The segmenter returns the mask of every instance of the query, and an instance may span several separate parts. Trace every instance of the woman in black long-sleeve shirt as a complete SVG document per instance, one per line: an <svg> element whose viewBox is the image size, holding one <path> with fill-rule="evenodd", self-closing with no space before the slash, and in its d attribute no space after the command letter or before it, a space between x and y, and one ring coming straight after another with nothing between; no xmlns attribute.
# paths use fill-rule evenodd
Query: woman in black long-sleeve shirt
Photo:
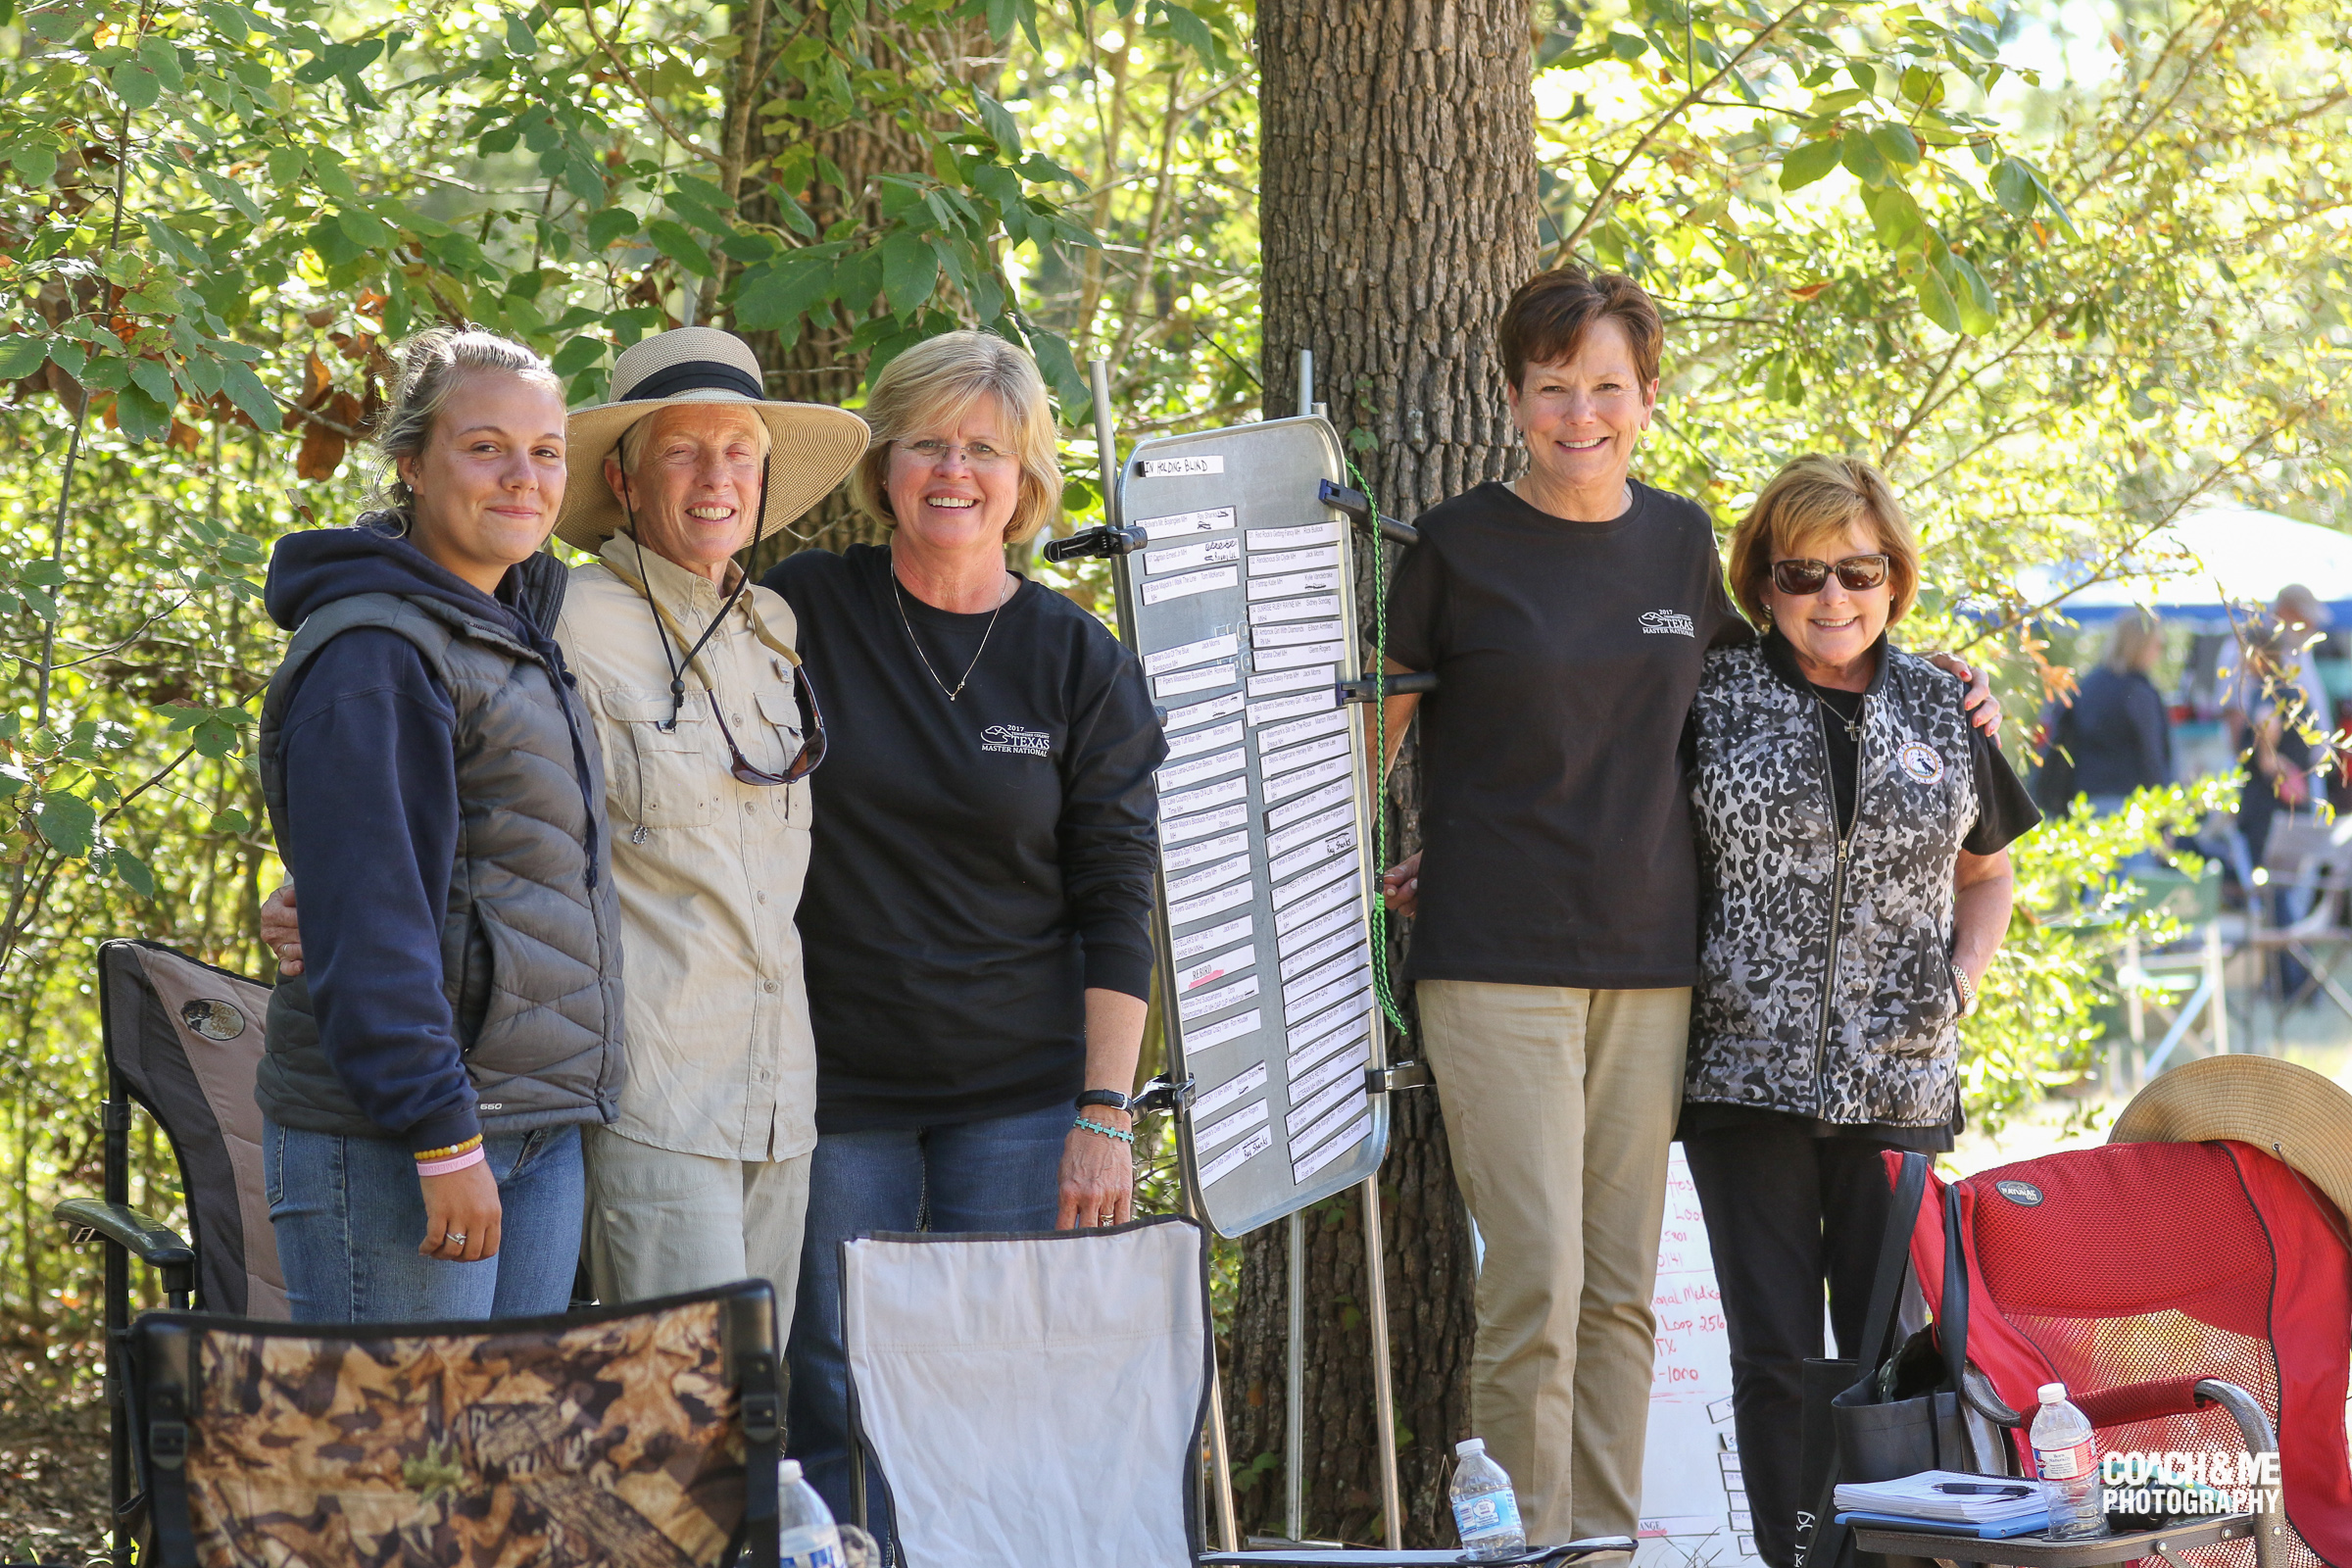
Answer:
<svg viewBox="0 0 2352 1568"><path fill-rule="evenodd" d="M1136 659L1071 601L1004 569L1003 546L1034 535L1059 503L1053 421L1037 368L1011 344L980 332L954 332L906 350L878 376L864 411L875 440L852 484L859 505L894 530L890 546L795 554L764 580L791 605L826 705L830 747L814 787L812 852L799 915L818 1062L817 1129L799 1298L791 1339L791 1451L838 1514L849 1502L846 1392L839 1304L839 1242L861 1231L1002 1231L1123 1223L1133 1196L1129 1112L1152 966L1148 925L1156 841L1153 773L1166 751Z"/></svg>

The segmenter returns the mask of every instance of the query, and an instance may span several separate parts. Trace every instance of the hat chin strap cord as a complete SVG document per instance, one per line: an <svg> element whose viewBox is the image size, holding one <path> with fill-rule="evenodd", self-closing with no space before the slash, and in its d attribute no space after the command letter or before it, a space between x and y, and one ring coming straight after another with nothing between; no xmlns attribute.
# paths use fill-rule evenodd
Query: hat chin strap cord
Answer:
<svg viewBox="0 0 2352 1568"><path fill-rule="evenodd" d="M737 582L705 628L686 650L683 664L672 653L669 631L676 624L660 604L643 561L644 553L634 517L631 477L624 472L621 498L629 535L643 580L635 585L655 610L662 633L661 641L670 677L668 689L673 705L671 716L656 725L664 733L674 732L685 698L684 671L693 666L715 703L715 691L708 670L696 665L696 659L712 638L749 586L749 570L740 570ZM772 452L763 458L754 535L744 548L755 551L764 535L765 507ZM773 638L763 636L761 640L773 646Z"/></svg>

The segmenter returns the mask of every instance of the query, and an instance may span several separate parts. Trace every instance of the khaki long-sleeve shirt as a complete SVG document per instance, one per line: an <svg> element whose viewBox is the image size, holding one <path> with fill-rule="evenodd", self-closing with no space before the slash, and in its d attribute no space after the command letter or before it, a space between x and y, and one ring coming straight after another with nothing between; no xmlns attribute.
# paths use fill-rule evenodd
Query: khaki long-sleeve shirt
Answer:
<svg viewBox="0 0 2352 1568"><path fill-rule="evenodd" d="M628 1079L613 1131L662 1150L754 1162L792 1158L814 1148L815 1060L795 914L808 859L811 806L808 784L749 786L730 774L731 754L710 710L711 693L748 763L780 774L802 749L801 719L790 662L759 631L786 649L795 645L795 618L782 598L753 586L685 672L686 698L674 728L662 624L634 583L643 582L689 641L710 624L723 598L710 582L615 534L596 562L574 567L558 634L604 747L614 875L621 908ZM668 654L682 662L686 645L672 636Z"/></svg>

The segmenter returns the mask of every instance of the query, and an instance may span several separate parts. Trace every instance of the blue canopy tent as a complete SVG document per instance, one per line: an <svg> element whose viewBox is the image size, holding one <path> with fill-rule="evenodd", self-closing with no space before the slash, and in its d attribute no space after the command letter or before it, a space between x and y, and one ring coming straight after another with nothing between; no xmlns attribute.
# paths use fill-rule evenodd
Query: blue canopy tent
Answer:
<svg viewBox="0 0 2352 1568"><path fill-rule="evenodd" d="M2218 506L2182 516L2154 535L2130 564L2131 571L2067 592L2068 585L2091 575L2091 564L2080 562L2027 568L2016 581L2027 602L2085 624L2101 624L2137 606L2154 610L2168 621L2210 634L2230 631L2230 606L2267 608L2289 583L2304 583L2329 611L2337 627L2352 626L2352 534L2253 509Z"/></svg>

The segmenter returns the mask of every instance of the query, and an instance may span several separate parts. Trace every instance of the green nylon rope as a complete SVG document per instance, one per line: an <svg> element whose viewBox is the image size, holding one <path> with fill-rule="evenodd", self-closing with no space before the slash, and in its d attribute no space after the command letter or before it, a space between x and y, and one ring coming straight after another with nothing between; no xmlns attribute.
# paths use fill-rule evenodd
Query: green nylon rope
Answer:
<svg viewBox="0 0 2352 1568"><path fill-rule="evenodd" d="M1379 508L1371 486L1353 461L1342 455L1353 486L1365 497L1371 522L1371 547L1375 628L1372 665L1375 787L1371 801L1376 877L1386 870L1389 858L1387 799L1385 785L1387 751L1385 718L1386 611L1385 550L1379 527ZM1371 903L1370 926L1375 995L1386 1018L1400 1035L1409 1035L1409 1028L1395 999L1389 969L1387 915L1384 898L1376 884Z"/></svg>

